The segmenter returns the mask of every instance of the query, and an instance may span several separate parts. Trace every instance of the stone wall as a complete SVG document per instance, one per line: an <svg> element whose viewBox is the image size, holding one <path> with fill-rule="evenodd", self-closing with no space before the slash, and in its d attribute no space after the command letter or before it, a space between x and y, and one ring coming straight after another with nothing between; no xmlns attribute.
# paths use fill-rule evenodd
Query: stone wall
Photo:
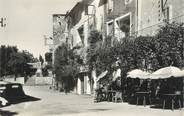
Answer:
<svg viewBox="0 0 184 116"><path fill-rule="evenodd" d="M25 82L25 78L23 77L17 77L16 80L13 78L6 78L3 80L9 82L13 83L17 83L24 84Z"/></svg>
<svg viewBox="0 0 184 116"><path fill-rule="evenodd" d="M35 84L38 85L52 85L53 81L53 78L51 77L35 77Z"/></svg>

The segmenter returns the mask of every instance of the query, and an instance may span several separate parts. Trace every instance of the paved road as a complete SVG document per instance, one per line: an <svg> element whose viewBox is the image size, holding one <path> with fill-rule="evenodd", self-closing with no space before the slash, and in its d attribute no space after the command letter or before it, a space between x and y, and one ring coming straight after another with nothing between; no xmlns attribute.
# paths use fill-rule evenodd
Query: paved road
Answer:
<svg viewBox="0 0 184 116"><path fill-rule="evenodd" d="M93 97L85 95L77 95L73 93L66 95L64 93L60 93L56 91L50 90L49 91L48 86L26 86L25 85L24 90L27 95L31 95L33 97L40 98L40 100L36 101L34 101L24 102L8 106L1 109L0 110L0 114L3 115L14 116L12 115L25 116L77 116L112 116L110 115L117 116L159 116L157 115L163 116L184 116L184 114L182 115L182 111L178 110L172 111L170 110L152 109L147 106L147 107L131 105L124 103L113 103L109 102L93 103Z"/></svg>

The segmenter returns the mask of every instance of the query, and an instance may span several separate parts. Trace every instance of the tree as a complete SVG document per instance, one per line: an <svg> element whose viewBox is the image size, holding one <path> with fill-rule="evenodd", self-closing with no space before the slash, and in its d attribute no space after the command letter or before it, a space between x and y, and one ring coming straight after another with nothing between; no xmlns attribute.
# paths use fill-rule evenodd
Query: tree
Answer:
<svg viewBox="0 0 184 116"><path fill-rule="evenodd" d="M11 55L11 58L8 63L10 65L8 66L12 68L12 71L15 75L15 77L19 76L17 75L23 73L24 68L23 70L24 67L23 67L25 60L21 53L15 53Z"/></svg>
<svg viewBox="0 0 184 116"><path fill-rule="evenodd" d="M184 48L184 24L182 23L178 23L174 22L170 23L166 22L165 24L161 26L158 32L155 36L151 37L147 36L142 36L135 38L135 53L137 54L135 58L136 61L138 65L137 68L142 68L148 70L154 71L160 68L161 68L173 65L172 66L180 67L180 68L184 66L183 58Z"/></svg>
<svg viewBox="0 0 184 116"><path fill-rule="evenodd" d="M42 68L42 73L43 77L47 77L49 73L48 74L48 70L47 67L43 67L45 68Z"/></svg>
<svg viewBox="0 0 184 116"><path fill-rule="evenodd" d="M136 55L135 59L137 62L138 63L137 66L138 67L142 69L151 70L153 71L161 67L157 64L159 63L156 56L157 52L156 53L156 48L155 44L156 42L154 37L146 36L140 36L135 39L135 51L137 55Z"/></svg>
<svg viewBox="0 0 184 116"><path fill-rule="evenodd" d="M77 60L78 56L75 53L73 49L69 49L67 44L63 44L57 48L55 52L54 73L55 71L56 77L56 81L59 82L62 86L66 86L69 90L72 90L74 88L75 82L75 77L76 75L79 71L78 59Z"/></svg>
<svg viewBox="0 0 184 116"><path fill-rule="evenodd" d="M18 52L18 51L17 47L13 46L3 46L3 44L0 48L0 53L1 57L0 55L1 60L0 65L0 69L1 71L0 76L9 75L7 74L12 74L12 67L9 67L8 63L11 58L11 55Z"/></svg>
<svg viewBox="0 0 184 116"><path fill-rule="evenodd" d="M95 66L96 68L96 63L98 58L96 57L98 57L98 53L97 52L99 51L100 47L102 44L102 37L101 33L95 30L94 30L90 32L90 35L88 39L89 43L89 47L87 51L87 62L90 67L91 71Z"/></svg>
<svg viewBox="0 0 184 116"><path fill-rule="evenodd" d="M163 67L172 65L178 67L183 67L184 65L183 59L184 57L183 51L184 51L184 32L184 25L183 23L179 23L173 22L172 23L166 22L165 25L161 26L161 27L158 33L155 38L156 42L155 43L157 55L156 53L156 57L157 56L160 67Z"/></svg>
<svg viewBox="0 0 184 116"><path fill-rule="evenodd" d="M22 64L23 66L24 71L23 69L24 76L29 76L27 75L32 76L36 71L36 70L31 68L31 66L27 63L32 63L37 62L39 61L35 58L34 58L33 54L32 54L27 51L23 50L21 53L25 60L26 61Z"/></svg>
<svg viewBox="0 0 184 116"><path fill-rule="evenodd" d="M27 51L23 50L25 51L20 51L16 48L18 47L12 46L1 46L0 49L0 76L13 75L17 76L20 75L22 76L29 75L35 70L31 69L30 65L26 64L28 63L31 63L36 61L36 60L33 56L32 54Z"/></svg>
<svg viewBox="0 0 184 116"><path fill-rule="evenodd" d="M50 62L52 62L52 53L48 52L46 53L45 54L45 61Z"/></svg>

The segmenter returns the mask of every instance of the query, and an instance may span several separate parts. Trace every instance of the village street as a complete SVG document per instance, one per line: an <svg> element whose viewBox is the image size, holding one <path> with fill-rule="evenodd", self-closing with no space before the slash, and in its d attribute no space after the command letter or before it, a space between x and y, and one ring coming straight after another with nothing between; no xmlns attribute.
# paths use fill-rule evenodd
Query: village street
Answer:
<svg viewBox="0 0 184 116"><path fill-rule="evenodd" d="M22 116L66 116L113 116L143 116L182 116L182 111L184 110L173 110L175 111L158 109L149 108L149 106L144 107L142 106L130 105L126 103L118 103L106 102L94 103L93 101L93 97L88 95L77 95L74 93L70 93L66 95L63 93L56 91L51 90L50 91L49 86L24 86L24 90L26 94L36 98L39 98L41 100L25 102L11 105L0 109L1 115L6 116L13 116L15 115Z"/></svg>

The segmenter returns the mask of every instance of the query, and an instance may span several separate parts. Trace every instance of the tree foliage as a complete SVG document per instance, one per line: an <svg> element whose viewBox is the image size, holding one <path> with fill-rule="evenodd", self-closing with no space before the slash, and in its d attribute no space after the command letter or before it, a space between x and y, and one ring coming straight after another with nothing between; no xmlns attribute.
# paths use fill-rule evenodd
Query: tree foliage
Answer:
<svg viewBox="0 0 184 116"><path fill-rule="evenodd" d="M63 44L57 48L55 52L54 69L54 71L56 75L56 81L61 83L65 85L69 90L70 88L70 90L74 88L75 82L75 77L76 75L79 71L79 66L78 62L77 62L79 57L77 56L73 50L74 49L69 49L67 44Z"/></svg>
<svg viewBox="0 0 184 116"><path fill-rule="evenodd" d="M50 62L52 62L52 53L48 52L46 53L45 54L45 61Z"/></svg>
<svg viewBox="0 0 184 116"><path fill-rule="evenodd" d="M178 23L172 22L174 23L168 23L167 21L166 25L162 26L159 31L159 32L155 38L156 41L155 46L158 59L158 60L160 67L163 67L171 65L179 67L183 67L183 63L184 53L183 55L184 49L183 51L184 47L184 27L183 23Z"/></svg>
<svg viewBox="0 0 184 116"><path fill-rule="evenodd" d="M13 75L17 76L19 75L23 76L27 75L31 75L34 70L31 67L31 66L26 63L31 63L36 61L36 60L33 56L32 54L27 51L18 51L18 48L14 46L1 46L0 49L0 76Z"/></svg>
<svg viewBox="0 0 184 116"><path fill-rule="evenodd" d="M101 39L99 39L99 33L91 34L92 38L96 38L95 42L91 42L91 43L88 55L88 59L89 65L93 66L94 64L96 67L98 72L101 72L107 69L107 70L111 70L113 64L119 57L121 61L120 64L123 73L126 74L126 72L137 68L147 70L154 71L160 68L170 66L170 65L182 68L184 65L184 24L178 23L172 22L174 23L166 23L160 27L159 31L158 32L155 36L141 36L134 38L136 37L127 37L123 38L119 41L112 44L112 39L114 39L113 37L109 37L105 38L105 42L99 44L99 47L98 44Z"/></svg>

